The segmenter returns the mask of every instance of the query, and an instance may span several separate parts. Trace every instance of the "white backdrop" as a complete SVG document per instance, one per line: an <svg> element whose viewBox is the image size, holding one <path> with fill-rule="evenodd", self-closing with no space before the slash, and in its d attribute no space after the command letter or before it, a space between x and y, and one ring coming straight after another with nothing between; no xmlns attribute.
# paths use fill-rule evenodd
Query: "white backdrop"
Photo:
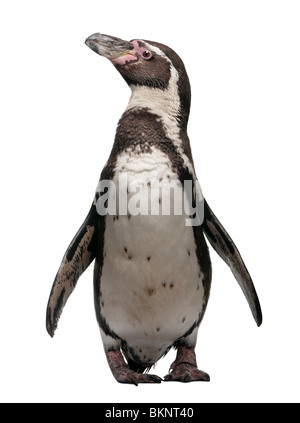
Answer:
<svg viewBox="0 0 300 423"><path fill-rule="evenodd" d="M221 1L75 1L17 1L0 3L1 80L0 85L1 126L1 245L0 324L1 335L0 364L0 402L299 402L299 293L299 232L300 55L300 6L298 1L283 0ZM45 331L45 310L53 280L65 250L89 209L100 174L110 152L117 122L127 103L130 91L111 64L88 49L84 43L85 38L95 32L100 32L126 39L139 38L162 42L177 51L185 63L192 84L192 106L189 131L197 174L205 197L238 246L252 275L261 301L264 319L263 326L257 328L241 291L227 267L212 250L213 280L210 302L199 332L197 354L199 367L211 375L211 383L143 385L137 387L118 384L112 377L104 355L93 307L92 266L81 278L63 313L54 340ZM175 355L171 351L156 367L155 372L164 377Z"/></svg>

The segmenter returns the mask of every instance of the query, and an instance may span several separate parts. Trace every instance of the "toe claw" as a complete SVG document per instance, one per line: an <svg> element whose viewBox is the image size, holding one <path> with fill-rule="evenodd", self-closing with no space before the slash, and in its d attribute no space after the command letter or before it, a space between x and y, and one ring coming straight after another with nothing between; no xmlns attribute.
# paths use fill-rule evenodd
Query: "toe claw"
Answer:
<svg viewBox="0 0 300 423"><path fill-rule="evenodd" d="M190 374L186 374L183 379L183 383L184 381L186 383L191 381L192 379Z"/></svg>
<svg viewBox="0 0 300 423"><path fill-rule="evenodd" d="M203 372L204 376L203 381L207 381L208 383L210 380L210 376L206 373Z"/></svg>
<svg viewBox="0 0 300 423"><path fill-rule="evenodd" d="M162 380L159 376L155 375L148 375L149 379L155 383L161 383L162 381Z"/></svg>

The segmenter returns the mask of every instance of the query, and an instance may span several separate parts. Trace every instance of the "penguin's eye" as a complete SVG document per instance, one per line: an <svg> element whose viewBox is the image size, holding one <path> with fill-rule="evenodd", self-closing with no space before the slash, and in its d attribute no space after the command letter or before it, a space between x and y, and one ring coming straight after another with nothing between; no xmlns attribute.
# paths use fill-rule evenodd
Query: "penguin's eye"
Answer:
<svg viewBox="0 0 300 423"><path fill-rule="evenodd" d="M142 53L143 58L147 60L151 59L152 55L152 53L148 50L144 50Z"/></svg>

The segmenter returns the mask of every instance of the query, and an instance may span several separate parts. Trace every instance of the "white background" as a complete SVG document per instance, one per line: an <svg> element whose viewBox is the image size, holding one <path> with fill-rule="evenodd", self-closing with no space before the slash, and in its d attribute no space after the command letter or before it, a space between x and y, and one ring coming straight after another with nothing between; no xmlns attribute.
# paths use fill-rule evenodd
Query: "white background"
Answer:
<svg viewBox="0 0 300 423"><path fill-rule="evenodd" d="M1 126L1 182L0 397L1 402L299 402L299 308L300 292L299 269L299 226L300 60L300 6L298 1L255 0L247 1L89 1L19 1L1 2L0 11L1 77L0 84ZM192 85L192 106L189 131L197 174L205 196L214 211L237 244L253 277L262 305L264 320L262 327L257 328L241 291L227 267L212 250L213 280L210 302L199 332L197 350L198 366L211 375L211 383L143 385L137 387L118 384L111 376L104 354L93 307L92 266L81 278L63 313L54 340L45 331L45 310L53 280L65 250L89 209L100 174L110 152L118 119L126 106L131 92L111 64L88 49L84 43L86 37L97 31L127 39L140 38L162 42L177 51L185 63ZM171 351L157 366L154 372L164 377L175 355Z"/></svg>

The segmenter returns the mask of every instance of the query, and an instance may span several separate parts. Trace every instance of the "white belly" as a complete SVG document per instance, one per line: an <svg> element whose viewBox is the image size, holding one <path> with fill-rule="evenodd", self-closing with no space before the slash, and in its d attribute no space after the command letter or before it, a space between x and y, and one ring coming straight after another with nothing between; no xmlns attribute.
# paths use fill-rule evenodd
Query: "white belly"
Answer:
<svg viewBox="0 0 300 423"><path fill-rule="evenodd" d="M201 311L204 293L202 284L203 276L197 261L193 228L186 225L186 215L141 215L131 216L125 215L113 216L107 215L104 239L104 262L101 279L101 313L112 331L125 341L140 361L155 362L174 341L184 335L197 319ZM154 178L168 181L177 180L177 175L171 170L167 156L159 151L144 153L137 156L125 154L119 159L119 169L126 173L129 185L136 178L144 182L144 190L149 197L149 181ZM118 182L118 172L114 181ZM133 197L129 193L128 202ZM160 208L162 202L157 198Z"/></svg>

